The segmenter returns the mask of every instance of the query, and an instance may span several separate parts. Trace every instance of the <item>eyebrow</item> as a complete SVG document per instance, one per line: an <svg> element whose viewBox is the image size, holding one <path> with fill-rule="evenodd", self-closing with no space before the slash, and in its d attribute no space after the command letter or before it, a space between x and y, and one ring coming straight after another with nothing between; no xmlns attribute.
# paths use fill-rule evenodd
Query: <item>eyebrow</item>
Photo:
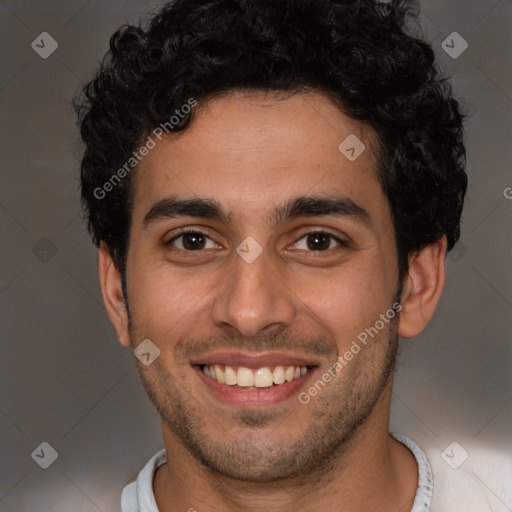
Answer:
<svg viewBox="0 0 512 512"><path fill-rule="evenodd" d="M328 215L349 218L366 225L371 226L371 218L366 210L347 197L301 196L291 199L276 208L271 218L274 227L288 220L300 217L324 216ZM218 201L210 198L195 198L185 199L172 196L160 200L152 205L142 221L145 227L161 220L185 216L205 218L219 221L223 223L229 223L232 217L232 213L226 213Z"/></svg>

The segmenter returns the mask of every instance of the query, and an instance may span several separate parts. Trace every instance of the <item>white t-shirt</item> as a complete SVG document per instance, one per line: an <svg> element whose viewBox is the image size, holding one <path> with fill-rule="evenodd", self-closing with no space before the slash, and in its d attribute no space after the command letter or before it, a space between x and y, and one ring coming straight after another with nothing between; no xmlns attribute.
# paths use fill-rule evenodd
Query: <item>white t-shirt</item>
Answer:
<svg viewBox="0 0 512 512"><path fill-rule="evenodd" d="M434 492L434 479L429 461L419 446L407 437L396 433L390 433L393 437L409 448L414 455L417 463L419 476L417 491L411 512L494 512L476 480L470 474L460 470L453 470L445 475L436 474L436 488ZM122 512L159 512L156 503L153 491L153 480L156 469L167 462L166 450L162 449L151 458L140 472L136 480L127 485L122 491L121 506Z"/></svg>

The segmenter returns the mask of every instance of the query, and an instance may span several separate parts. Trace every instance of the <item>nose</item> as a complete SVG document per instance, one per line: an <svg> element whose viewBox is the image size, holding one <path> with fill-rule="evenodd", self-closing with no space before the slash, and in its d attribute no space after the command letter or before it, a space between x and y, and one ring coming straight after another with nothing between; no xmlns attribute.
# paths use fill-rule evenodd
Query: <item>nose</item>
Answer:
<svg viewBox="0 0 512 512"><path fill-rule="evenodd" d="M270 267L264 251L255 261L248 263L235 254L231 269L219 285L212 307L212 319L215 324L225 330L236 330L240 334L246 337L258 336L277 329L291 325L296 315L296 309L293 298L294 294L283 281L283 277L278 275L278 270Z"/></svg>

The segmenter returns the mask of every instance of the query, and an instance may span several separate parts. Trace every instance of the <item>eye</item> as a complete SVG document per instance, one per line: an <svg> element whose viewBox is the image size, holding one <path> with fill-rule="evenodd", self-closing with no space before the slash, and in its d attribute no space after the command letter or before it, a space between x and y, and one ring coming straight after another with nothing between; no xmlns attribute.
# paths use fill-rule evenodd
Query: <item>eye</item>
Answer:
<svg viewBox="0 0 512 512"><path fill-rule="evenodd" d="M296 248L300 250L313 251L317 252L326 251L336 246L347 246L344 242L337 237L327 232L318 231L316 232L309 233L300 238L295 244Z"/></svg>
<svg viewBox="0 0 512 512"><path fill-rule="evenodd" d="M172 245L178 249L186 251L199 251L205 249L212 249L216 248L218 244L205 234L197 231L183 231L169 240L165 245Z"/></svg>

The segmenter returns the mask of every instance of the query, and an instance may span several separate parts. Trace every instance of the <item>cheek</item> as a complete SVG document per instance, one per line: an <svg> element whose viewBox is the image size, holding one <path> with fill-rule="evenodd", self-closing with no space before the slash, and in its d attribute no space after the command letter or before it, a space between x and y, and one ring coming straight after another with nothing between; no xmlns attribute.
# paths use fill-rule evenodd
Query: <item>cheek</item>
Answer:
<svg viewBox="0 0 512 512"><path fill-rule="evenodd" d="M301 278L296 285L297 295L303 304L305 314L311 316L314 322L319 322L341 345L350 344L353 338L366 328L373 325L379 318L391 305L392 292L387 281L385 274L380 271L379 265L374 265L363 268L355 267L334 270L321 278L317 277L309 279Z"/></svg>
<svg viewBox="0 0 512 512"><path fill-rule="evenodd" d="M197 315L204 315L208 308L204 306L210 300L215 290L215 286L222 277L217 274L203 274L181 273L172 270L169 264L164 263L160 265L156 264L152 266L134 260L132 269L138 269L132 273L129 294L134 326L139 330L143 330L142 335L150 337L150 334L159 338L172 335L177 337L187 330L190 335L190 325L204 325L203 318L199 319Z"/></svg>

